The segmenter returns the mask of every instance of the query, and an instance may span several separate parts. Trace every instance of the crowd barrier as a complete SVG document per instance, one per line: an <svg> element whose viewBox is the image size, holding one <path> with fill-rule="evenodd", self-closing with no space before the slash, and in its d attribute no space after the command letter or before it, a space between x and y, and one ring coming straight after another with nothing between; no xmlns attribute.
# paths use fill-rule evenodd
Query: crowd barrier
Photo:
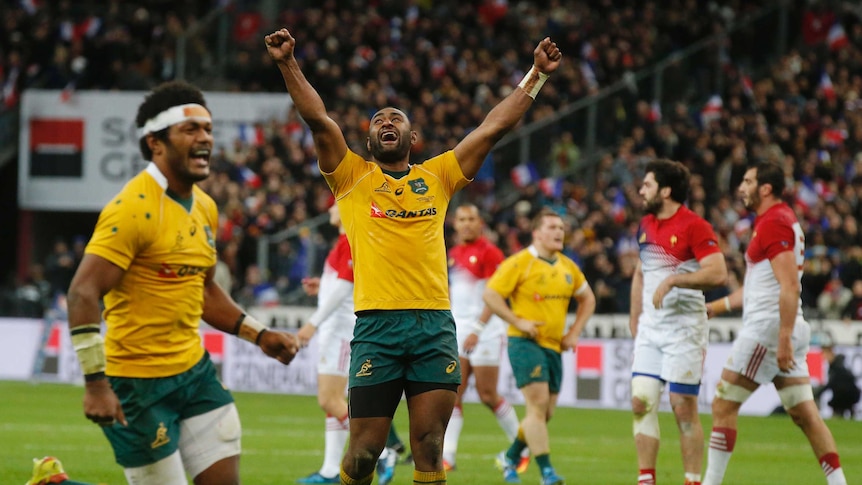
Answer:
<svg viewBox="0 0 862 485"><path fill-rule="evenodd" d="M288 367L267 357L253 345L203 325L201 331L203 343L215 363L226 386L235 391L316 395L317 338L313 339ZM558 403L562 407L583 407L627 410L630 406L630 369L632 342L630 338L593 338L591 333L589 338L581 338L576 354L570 351L563 354L564 376ZM81 384L83 380L68 334L66 321L60 320L22 319L0 319L0 330L4 336L0 341L0 379L15 380L40 380ZM731 348L730 342L717 341L709 345L699 400L702 412L708 412L721 371ZM767 415L781 404L771 384L760 389L742 406L742 414ZM499 392L512 403L523 404L523 399L515 384L508 361L504 354L500 367ZM287 332L296 329L294 319L303 320L310 308L254 310L259 317L267 315L278 319ZM818 347L812 346L808 359L813 385L821 385L826 378L828 368ZM847 366L858 376L862 376L862 346L839 344L835 350L846 355ZM471 383L465 396L466 402L478 402L478 397ZM665 392L662 410L670 410ZM828 406L820 406L825 416L829 415ZM594 328L601 322L610 320L597 317ZM828 400L828 391L822 399Z"/></svg>
<svg viewBox="0 0 862 485"><path fill-rule="evenodd" d="M808 320L812 328L812 334L819 340L825 337L837 345L862 346L862 322L847 322L839 320ZM274 328L296 329L303 325L314 310L314 307L290 306L275 306L271 307L255 307L249 310L256 318ZM593 316L588 322L584 331L584 337L600 339L631 338L629 327L629 316L621 314L602 314ZM710 341L716 343L733 341L741 325L741 318L719 317L709 321L710 329ZM575 315L571 313L567 319L570 323L574 321Z"/></svg>

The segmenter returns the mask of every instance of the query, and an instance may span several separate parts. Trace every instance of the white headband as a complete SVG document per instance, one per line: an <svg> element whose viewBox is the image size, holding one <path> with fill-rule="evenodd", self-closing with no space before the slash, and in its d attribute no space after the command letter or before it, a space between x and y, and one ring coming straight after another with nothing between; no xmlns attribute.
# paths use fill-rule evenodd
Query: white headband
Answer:
<svg viewBox="0 0 862 485"><path fill-rule="evenodd" d="M163 130L173 125L186 121L191 120L203 122L211 122L212 118L210 113L204 106L194 103L180 105L174 106L160 113L146 122L139 132L139 139L149 134Z"/></svg>

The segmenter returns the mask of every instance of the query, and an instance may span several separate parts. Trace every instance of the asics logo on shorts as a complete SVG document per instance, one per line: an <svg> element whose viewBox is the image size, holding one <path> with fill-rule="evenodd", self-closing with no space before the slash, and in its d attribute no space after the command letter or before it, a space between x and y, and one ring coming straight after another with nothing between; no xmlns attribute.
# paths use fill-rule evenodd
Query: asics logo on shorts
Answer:
<svg viewBox="0 0 862 485"><path fill-rule="evenodd" d="M155 440L151 444L151 448L154 449L164 445L170 442L170 437L167 436L167 431L168 431L163 422L161 422L156 432L156 436Z"/></svg>
<svg viewBox="0 0 862 485"><path fill-rule="evenodd" d="M452 361L447 365L446 369L446 373L449 374L451 374L455 370L457 366L457 362L456 361Z"/></svg>
<svg viewBox="0 0 862 485"><path fill-rule="evenodd" d="M361 365L359 372L356 373L356 377L361 377L370 376L372 373L371 368L372 364L370 359L366 359Z"/></svg>
<svg viewBox="0 0 862 485"><path fill-rule="evenodd" d="M542 365L538 365L531 371L530 376L532 378L536 378L541 376L542 372Z"/></svg>

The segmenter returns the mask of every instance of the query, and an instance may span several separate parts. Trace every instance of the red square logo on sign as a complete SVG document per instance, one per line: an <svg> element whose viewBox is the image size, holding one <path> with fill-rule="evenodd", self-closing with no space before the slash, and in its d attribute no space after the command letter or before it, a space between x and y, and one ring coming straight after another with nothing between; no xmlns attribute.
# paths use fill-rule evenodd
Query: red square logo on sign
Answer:
<svg viewBox="0 0 862 485"><path fill-rule="evenodd" d="M35 177L81 177L83 170L84 120L75 120L43 119L35 118L30 120L30 138L29 142L30 156L30 168L29 175Z"/></svg>

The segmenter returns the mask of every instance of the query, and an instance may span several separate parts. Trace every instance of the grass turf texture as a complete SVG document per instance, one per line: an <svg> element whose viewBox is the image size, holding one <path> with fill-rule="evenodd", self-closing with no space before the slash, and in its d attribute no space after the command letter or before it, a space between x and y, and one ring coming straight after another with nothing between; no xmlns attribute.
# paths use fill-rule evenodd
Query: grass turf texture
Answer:
<svg viewBox="0 0 862 485"><path fill-rule="evenodd" d="M98 428L84 418L81 406L83 391L81 387L55 384L0 381L0 484L22 484L28 480L32 469L32 458L53 455L60 459L72 480L120 485L125 483L121 468L114 463L110 447ZM241 473L243 485L288 484L318 469L322 461L324 418L313 396L302 396L235 393L243 427L243 451ZM552 462L569 484L633 484L636 480L637 468L629 412L560 407L550 424ZM823 475L802 433L785 417L741 417L739 439L725 479L728 484L780 483L784 485L826 483ZM504 449L507 443L492 414L477 404L467 404L464 409L465 425L461 437L456 471L450 473L448 483L469 485L502 484L501 474L493 466L494 455ZM843 467L850 483L856 483L862 475L862 422L827 420L837 442ZM658 481L665 484L682 483L683 475L679 454L678 435L671 413L660 413L664 442L659 454ZM402 402L394 421L403 440L408 438L406 403ZM412 484L412 466L398 465L393 485ZM539 475L534 461L521 477L524 484L539 483ZM704 413L701 420L707 440L711 423L709 415ZM523 416L523 407L517 407L518 416Z"/></svg>

